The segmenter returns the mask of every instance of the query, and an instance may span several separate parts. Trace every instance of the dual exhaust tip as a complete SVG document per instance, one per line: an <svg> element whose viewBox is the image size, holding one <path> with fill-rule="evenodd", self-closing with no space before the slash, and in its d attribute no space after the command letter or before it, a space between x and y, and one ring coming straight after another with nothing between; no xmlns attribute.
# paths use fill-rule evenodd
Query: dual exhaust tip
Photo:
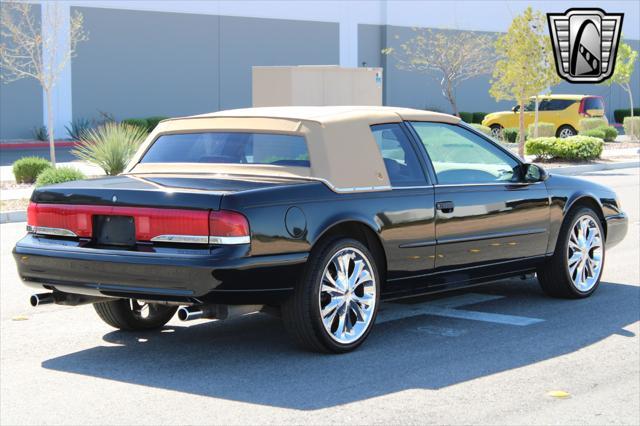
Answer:
<svg viewBox="0 0 640 426"><path fill-rule="evenodd" d="M241 316L261 311L265 307L261 305L227 305L212 304L208 305L201 305L183 306L178 309L177 314L180 321L188 321L200 319L214 319L225 320L234 317ZM57 292L35 294L31 295L29 301L31 306L35 308L42 305L51 304L56 304L74 306L99 302L107 300L114 300L101 297L97 297Z"/></svg>
<svg viewBox="0 0 640 426"><path fill-rule="evenodd" d="M199 319L206 318L205 308L201 306L183 306L178 309L177 313L179 320L183 321L187 321Z"/></svg>
<svg viewBox="0 0 640 426"><path fill-rule="evenodd" d="M37 307L41 305L50 304L55 303L54 293L41 293L39 294L35 294L31 295L29 301L31 306L33 307Z"/></svg>

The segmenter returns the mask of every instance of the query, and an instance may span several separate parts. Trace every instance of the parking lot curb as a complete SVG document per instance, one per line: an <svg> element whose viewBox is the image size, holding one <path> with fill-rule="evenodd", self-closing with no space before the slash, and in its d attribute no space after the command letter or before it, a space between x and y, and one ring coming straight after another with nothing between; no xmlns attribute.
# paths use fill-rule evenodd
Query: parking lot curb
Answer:
<svg viewBox="0 0 640 426"><path fill-rule="evenodd" d="M591 172L600 171L640 167L640 160L635 161L610 163L604 163L572 166L553 168L549 168L548 172L552 174L569 175L573 175Z"/></svg>
<svg viewBox="0 0 640 426"><path fill-rule="evenodd" d="M25 222L27 218L27 211L10 211L6 212L0 212L0 224L9 223L21 222Z"/></svg>

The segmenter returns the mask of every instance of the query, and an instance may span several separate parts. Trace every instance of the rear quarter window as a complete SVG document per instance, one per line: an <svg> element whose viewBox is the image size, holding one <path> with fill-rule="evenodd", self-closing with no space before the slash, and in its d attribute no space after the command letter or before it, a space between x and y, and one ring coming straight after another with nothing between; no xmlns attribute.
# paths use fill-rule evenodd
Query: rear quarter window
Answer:
<svg viewBox="0 0 640 426"><path fill-rule="evenodd" d="M603 98L595 97L588 97L584 99L584 109L587 110L591 110L595 109L604 110L604 103L602 99Z"/></svg>
<svg viewBox="0 0 640 426"><path fill-rule="evenodd" d="M177 134L163 135L156 139L141 159L140 163L213 163L236 164L267 164L287 166L310 167L310 162L306 142L304 136L266 133L232 132L205 132L201 133Z"/></svg>

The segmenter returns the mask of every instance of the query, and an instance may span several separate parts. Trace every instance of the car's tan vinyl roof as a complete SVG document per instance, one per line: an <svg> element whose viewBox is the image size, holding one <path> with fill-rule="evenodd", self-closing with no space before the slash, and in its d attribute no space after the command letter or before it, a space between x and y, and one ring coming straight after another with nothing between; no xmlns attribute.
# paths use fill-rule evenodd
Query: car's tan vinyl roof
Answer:
<svg viewBox="0 0 640 426"><path fill-rule="evenodd" d="M237 109L187 117L164 120L153 131L139 149L128 168L129 174L148 173L193 173L293 177L322 180L336 191L366 191L390 188L389 178L379 149L370 129L370 125L399 122L406 120L441 122L456 124L461 120L457 117L441 113L403 108L371 106L321 106L317 107L272 107ZM298 167L271 165L231 164L138 163L148 148L159 135L170 133L202 132L203 131L238 131L278 133L303 135L306 139L311 167Z"/></svg>

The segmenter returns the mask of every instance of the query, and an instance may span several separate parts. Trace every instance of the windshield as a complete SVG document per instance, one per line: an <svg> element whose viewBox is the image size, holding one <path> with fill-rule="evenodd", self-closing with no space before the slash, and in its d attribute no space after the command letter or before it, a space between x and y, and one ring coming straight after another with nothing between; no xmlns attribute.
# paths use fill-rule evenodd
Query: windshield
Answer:
<svg viewBox="0 0 640 426"><path fill-rule="evenodd" d="M306 143L303 136L266 133L228 132L207 132L203 133L173 134L160 136L150 147L141 159L140 163L214 163L237 164L267 164L289 166L310 167L310 163Z"/></svg>

